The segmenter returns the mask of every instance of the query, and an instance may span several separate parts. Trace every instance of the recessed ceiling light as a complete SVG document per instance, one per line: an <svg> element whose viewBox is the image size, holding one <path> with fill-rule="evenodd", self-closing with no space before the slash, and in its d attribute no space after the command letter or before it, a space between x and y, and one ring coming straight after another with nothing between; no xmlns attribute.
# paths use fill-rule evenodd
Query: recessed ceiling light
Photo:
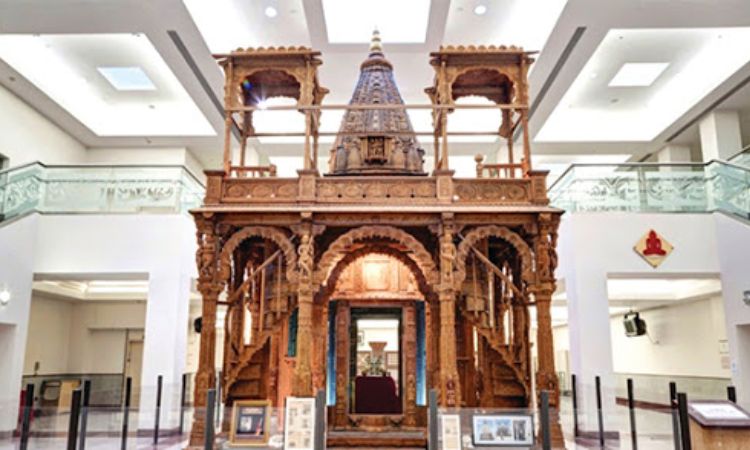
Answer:
<svg viewBox="0 0 750 450"><path fill-rule="evenodd" d="M156 90L156 87L151 80L140 67L98 67L97 70L114 88L120 91L149 91Z"/></svg>
<svg viewBox="0 0 750 450"><path fill-rule="evenodd" d="M644 87L649 86L654 83L657 78L665 71L670 63L625 63L609 83L609 87Z"/></svg>
<svg viewBox="0 0 750 450"><path fill-rule="evenodd" d="M478 4L474 9L474 13L477 15L483 15L487 12L487 8L486 6L482 4Z"/></svg>
<svg viewBox="0 0 750 450"><path fill-rule="evenodd" d="M330 44L359 43L370 43L373 29L377 25L384 44L401 43L424 43L426 39L431 5L431 0L380 0L376 1L352 0L321 0L323 9L327 37ZM398 15L392 12L398 10Z"/></svg>
<svg viewBox="0 0 750 450"><path fill-rule="evenodd" d="M68 34L36 36L24 34L0 34L0 58L97 136L215 136L216 132L146 35L136 36L129 33L114 34ZM143 95L133 96L129 91L140 91ZM149 104L155 105L155 110L148 109ZM124 91L115 91L111 86Z"/></svg>
<svg viewBox="0 0 750 450"><path fill-rule="evenodd" d="M272 6L267 6L264 11L266 16L270 18L274 18L278 15L278 11Z"/></svg>

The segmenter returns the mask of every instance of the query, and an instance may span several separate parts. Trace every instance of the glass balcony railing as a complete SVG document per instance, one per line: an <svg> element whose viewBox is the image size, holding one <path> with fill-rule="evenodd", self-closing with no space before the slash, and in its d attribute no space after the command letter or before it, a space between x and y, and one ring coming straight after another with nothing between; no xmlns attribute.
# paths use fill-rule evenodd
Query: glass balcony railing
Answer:
<svg viewBox="0 0 750 450"><path fill-rule="evenodd" d="M747 146L741 151L729 159L729 163L730 162L737 165L744 166L750 168L750 146Z"/></svg>
<svg viewBox="0 0 750 450"><path fill-rule="evenodd" d="M574 164L550 187L548 194L552 205L572 212L595 211L656 212L703 212L722 211L746 218L750 217L750 167L719 161L714 161L707 163L663 164L640 163L608 165L592 164Z"/></svg>
<svg viewBox="0 0 750 450"><path fill-rule="evenodd" d="M49 213L181 213L200 205L204 194L204 185L183 166L109 166L93 165L71 166L46 166L40 163L33 163L0 172L0 220L6 220L32 212Z"/></svg>

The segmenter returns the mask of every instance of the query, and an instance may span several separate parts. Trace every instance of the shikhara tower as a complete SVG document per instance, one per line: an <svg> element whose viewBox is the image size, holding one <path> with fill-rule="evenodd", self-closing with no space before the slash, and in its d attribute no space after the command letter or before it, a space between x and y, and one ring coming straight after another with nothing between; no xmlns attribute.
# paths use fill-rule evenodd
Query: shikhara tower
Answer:
<svg viewBox="0 0 750 450"><path fill-rule="evenodd" d="M344 114L337 138L331 151L330 172L334 175L375 174L424 175L423 162L424 150L420 148L405 108L393 107L404 103L395 81L392 64L385 58L379 33L376 29L373 34L368 57L361 65L359 78L349 105L388 105L388 109L348 109Z"/></svg>

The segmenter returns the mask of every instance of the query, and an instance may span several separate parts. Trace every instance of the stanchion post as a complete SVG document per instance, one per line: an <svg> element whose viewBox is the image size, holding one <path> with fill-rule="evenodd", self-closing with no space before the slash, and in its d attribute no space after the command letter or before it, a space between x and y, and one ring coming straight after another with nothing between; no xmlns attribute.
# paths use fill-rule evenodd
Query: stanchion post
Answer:
<svg viewBox="0 0 750 450"><path fill-rule="evenodd" d="M691 450L692 446L690 432L688 410L688 402L686 393L677 393L677 401L678 405L680 426L682 446L682 450Z"/></svg>
<svg viewBox="0 0 750 450"><path fill-rule="evenodd" d="M205 450L213 450L215 427L213 422L216 399L216 389L209 389L207 392L207 398L205 416L204 447Z"/></svg>
<svg viewBox="0 0 750 450"><path fill-rule="evenodd" d="M571 374L572 394L573 418L574 437L578 437L579 433L578 409L577 394L577 378L575 374Z"/></svg>
<svg viewBox="0 0 750 450"><path fill-rule="evenodd" d="M677 406L677 390L675 382L669 382L670 400L670 410L672 417L673 438L675 450L681 450L680 439L680 435L679 420Z"/></svg>
<svg viewBox="0 0 750 450"><path fill-rule="evenodd" d="M728 400L734 403L737 403L737 397L736 390L735 386L728 386L727 389L727 396Z"/></svg>
<svg viewBox="0 0 750 450"><path fill-rule="evenodd" d="M76 450L78 429L81 403L81 397L82 393L80 389L75 389L72 394L67 441L67 450Z"/></svg>
<svg viewBox="0 0 750 450"><path fill-rule="evenodd" d="M29 383L26 387L24 402L24 407L22 419L19 450L26 450L28 446L28 442L30 429L31 414L33 410L34 390L34 383Z"/></svg>
<svg viewBox="0 0 750 450"><path fill-rule="evenodd" d="M87 427L87 421L90 398L91 384L91 380L88 379L83 382L82 404L80 422L79 446L79 450L85 450L85 446Z"/></svg>
<svg viewBox="0 0 750 450"><path fill-rule="evenodd" d="M551 450L550 416L549 415L549 391L541 391L540 425L542 437L542 450Z"/></svg>
<svg viewBox="0 0 750 450"><path fill-rule="evenodd" d="M121 438L121 450L126 450L127 446L128 429L130 408L131 404L132 377L127 377L126 380L124 400L123 413L123 418Z"/></svg>
<svg viewBox="0 0 750 450"><path fill-rule="evenodd" d="M183 373L181 380L181 390L180 401L179 424L179 435L182 435L184 430L184 411L186 400L185 401L186 394L186 390L187 374Z"/></svg>
<svg viewBox="0 0 750 450"><path fill-rule="evenodd" d="M316 417L315 424L315 434L314 438L315 446L315 450L325 450L326 446L326 437L325 433L326 427L326 394L325 390L319 390L316 395L315 402Z"/></svg>
<svg viewBox="0 0 750 450"><path fill-rule="evenodd" d="M604 447L605 443L604 429L603 418L602 403L601 386L601 381L600 376L595 376L595 382L596 396L597 410L598 426L600 447Z"/></svg>
<svg viewBox="0 0 750 450"><path fill-rule="evenodd" d="M438 413L437 409L438 401L438 397L436 389L431 389L428 394L428 445L428 450L438 450Z"/></svg>
<svg viewBox="0 0 750 450"><path fill-rule="evenodd" d="M156 398L155 419L153 439L153 443L155 446L158 442L159 437L160 415L161 404L162 388L163 378L161 374L157 378L157 393Z"/></svg>
<svg viewBox="0 0 750 450"><path fill-rule="evenodd" d="M637 450L638 446L637 434L636 427L636 421L634 399L634 391L633 380L628 377L627 382L628 406L630 419L631 435L632 449Z"/></svg>

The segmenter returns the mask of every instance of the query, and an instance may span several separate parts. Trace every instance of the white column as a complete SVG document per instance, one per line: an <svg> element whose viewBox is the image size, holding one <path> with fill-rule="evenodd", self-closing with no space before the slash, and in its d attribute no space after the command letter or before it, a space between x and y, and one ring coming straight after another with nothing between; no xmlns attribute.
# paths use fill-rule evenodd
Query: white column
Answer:
<svg viewBox="0 0 750 450"><path fill-rule="evenodd" d="M33 215L0 227L0 286L7 288L11 295L8 305L0 306L0 433L15 430L17 422L19 399L22 382L32 292L34 251L37 229L37 216Z"/></svg>
<svg viewBox="0 0 750 450"><path fill-rule="evenodd" d="M691 151L689 146L679 145L667 145L658 151L656 156L659 163L683 163L691 161Z"/></svg>
<svg viewBox="0 0 750 450"><path fill-rule="evenodd" d="M577 230L572 216L562 220L560 231L560 269L556 275L564 281L568 305L569 355L572 373L577 376L579 414L579 425L583 431L596 431L598 426L595 386L595 377L600 375L602 386L602 402L605 420L605 430L612 430L615 426L611 421L615 400L611 335L607 281L607 274L593 255L598 255L599 249L593 248L579 225ZM606 417L611 418L608 424Z"/></svg>
<svg viewBox="0 0 750 450"><path fill-rule="evenodd" d="M163 380L162 400L160 419L160 430L172 430L177 427L179 419L179 404L181 389L181 378L185 368L189 314L189 300L191 281L190 275L181 272L179 263L172 268L165 266L149 273L149 291L147 300L140 401L139 430L154 430L157 387L157 377L162 374Z"/></svg>
<svg viewBox="0 0 750 450"><path fill-rule="evenodd" d="M704 161L709 161L713 159L720 159L725 160L738 153L742 148L739 113L733 110L718 110L710 113L700 121L699 125L702 153Z"/></svg>
<svg viewBox="0 0 750 450"><path fill-rule="evenodd" d="M750 342L750 306L743 301L744 292L750 290L750 279L748 279L748 261L747 256L750 252L750 227L740 221L721 214L713 214L716 226L717 250L720 268L727 336L729 343L732 383L737 389L739 403L746 408L750 408Z"/></svg>

